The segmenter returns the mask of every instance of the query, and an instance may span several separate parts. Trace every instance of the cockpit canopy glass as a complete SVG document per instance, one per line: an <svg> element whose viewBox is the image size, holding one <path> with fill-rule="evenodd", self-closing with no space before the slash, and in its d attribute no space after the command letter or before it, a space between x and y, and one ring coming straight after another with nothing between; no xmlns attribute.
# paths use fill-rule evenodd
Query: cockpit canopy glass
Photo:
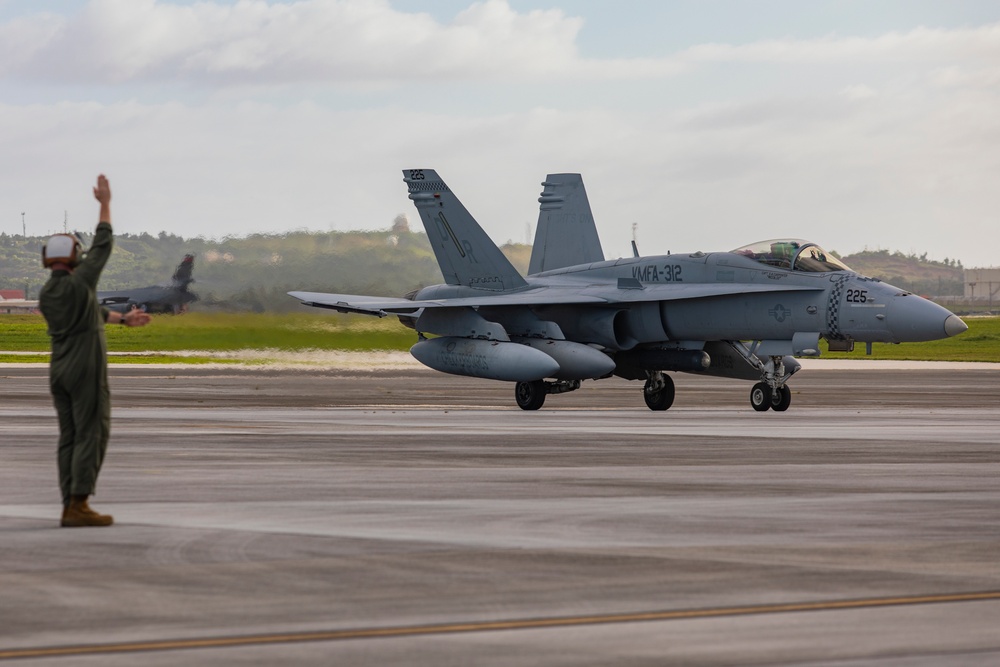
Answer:
<svg viewBox="0 0 1000 667"><path fill-rule="evenodd" d="M770 267L807 272L828 272L850 270L844 263L817 245L800 239L775 239L745 246L731 251Z"/></svg>

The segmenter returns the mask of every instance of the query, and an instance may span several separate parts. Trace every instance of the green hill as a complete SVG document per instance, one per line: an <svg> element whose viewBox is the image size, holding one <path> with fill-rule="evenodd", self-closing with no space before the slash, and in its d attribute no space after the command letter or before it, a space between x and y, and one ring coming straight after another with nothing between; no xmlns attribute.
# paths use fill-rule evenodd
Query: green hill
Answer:
<svg viewBox="0 0 1000 667"><path fill-rule="evenodd" d="M906 290L926 296L963 296L964 285L963 268L961 262L956 260L947 260L940 262L928 260L926 252L923 256L905 255L900 252L891 253L887 250L877 250L857 253L840 258L852 269L862 274L879 279Z"/></svg>
<svg viewBox="0 0 1000 667"><path fill-rule="evenodd" d="M262 235L214 240L200 238L186 239L166 233L116 236L116 246L98 289L113 290L167 283L180 260L187 253L196 254L192 289L202 299L193 307L202 309L291 311L299 306L286 292L296 290L399 296L419 287L442 282L442 277L425 233L381 231L375 232L296 232L280 235ZM29 298L35 298L48 276L40 261L40 250L47 237L25 237L0 234L0 289L25 289ZM527 269L530 246L514 244L502 248L522 273Z"/></svg>

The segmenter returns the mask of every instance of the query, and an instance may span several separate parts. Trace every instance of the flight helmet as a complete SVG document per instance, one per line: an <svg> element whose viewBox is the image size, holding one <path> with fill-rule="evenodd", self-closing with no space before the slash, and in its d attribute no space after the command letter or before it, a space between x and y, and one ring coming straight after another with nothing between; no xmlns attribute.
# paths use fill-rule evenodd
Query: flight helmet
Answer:
<svg viewBox="0 0 1000 667"><path fill-rule="evenodd" d="M42 249L43 267L49 268L56 263L64 263L74 268L80 260L83 253L82 244L77 236L69 234L57 234L50 237Z"/></svg>

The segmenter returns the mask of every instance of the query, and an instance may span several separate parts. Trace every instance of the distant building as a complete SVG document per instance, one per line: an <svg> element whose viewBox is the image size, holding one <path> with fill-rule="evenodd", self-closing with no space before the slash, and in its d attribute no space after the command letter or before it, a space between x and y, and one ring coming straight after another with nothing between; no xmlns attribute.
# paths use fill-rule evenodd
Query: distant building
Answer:
<svg viewBox="0 0 1000 667"><path fill-rule="evenodd" d="M1000 302L1000 268L986 268L982 269L965 269L964 274L964 298L969 299L979 299Z"/></svg>
<svg viewBox="0 0 1000 667"><path fill-rule="evenodd" d="M38 301L29 301L25 299L25 292L21 290L7 289L9 290L0 290L0 313L7 314L37 312Z"/></svg>

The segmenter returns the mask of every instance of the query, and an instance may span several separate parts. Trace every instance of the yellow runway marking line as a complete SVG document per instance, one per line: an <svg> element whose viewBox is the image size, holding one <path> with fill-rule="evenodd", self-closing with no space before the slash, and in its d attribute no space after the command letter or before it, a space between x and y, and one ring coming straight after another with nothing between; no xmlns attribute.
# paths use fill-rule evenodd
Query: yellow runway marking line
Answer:
<svg viewBox="0 0 1000 667"><path fill-rule="evenodd" d="M186 639L38 648L0 649L0 660L194 649L243 647L259 645L383 638L550 628L606 624L710 618L817 611L824 611L1000 600L1000 591L823 601L697 609L560 617L372 628L191 639Z"/></svg>

